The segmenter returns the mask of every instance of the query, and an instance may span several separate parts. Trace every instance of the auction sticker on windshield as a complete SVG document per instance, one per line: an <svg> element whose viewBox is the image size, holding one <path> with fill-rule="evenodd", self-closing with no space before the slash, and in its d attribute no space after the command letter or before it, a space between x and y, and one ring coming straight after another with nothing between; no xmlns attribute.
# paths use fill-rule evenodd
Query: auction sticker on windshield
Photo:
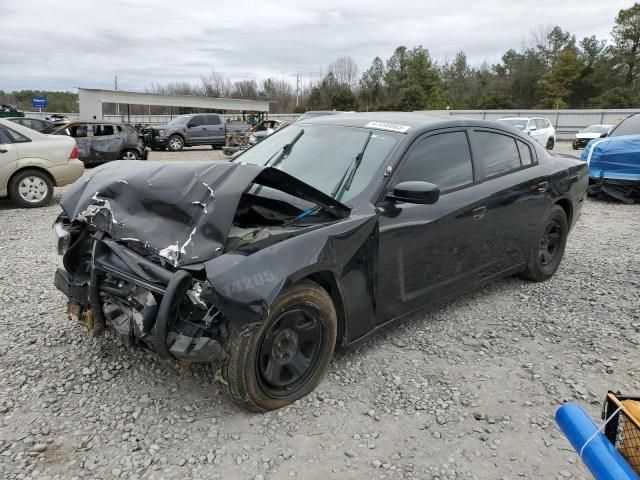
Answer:
<svg viewBox="0 0 640 480"><path fill-rule="evenodd" d="M403 133L410 129L410 127L404 125L393 123L375 121L371 121L365 125L365 127L382 129L387 130L399 132Z"/></svg>

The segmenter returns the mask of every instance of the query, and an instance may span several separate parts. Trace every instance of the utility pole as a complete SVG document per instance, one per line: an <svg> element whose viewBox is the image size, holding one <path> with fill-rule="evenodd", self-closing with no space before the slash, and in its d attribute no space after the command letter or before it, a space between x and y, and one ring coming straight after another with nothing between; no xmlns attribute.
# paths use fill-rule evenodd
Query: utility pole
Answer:
<svg viewBox="0 0 640 480"><path fill-rule="evenodd" d="M115 85L115 89L117 92L118 88L118 78L116 74L115 76L114 85ZM119 103L116 103L116 115L119 116Z"/></svg>
<svg viewBox="0 0 640 480"><path fill-rule="evenodd" d="M296 74L296 109L298 109L299 105L299 100L300 82L300 75L298 74Z"/></svg>

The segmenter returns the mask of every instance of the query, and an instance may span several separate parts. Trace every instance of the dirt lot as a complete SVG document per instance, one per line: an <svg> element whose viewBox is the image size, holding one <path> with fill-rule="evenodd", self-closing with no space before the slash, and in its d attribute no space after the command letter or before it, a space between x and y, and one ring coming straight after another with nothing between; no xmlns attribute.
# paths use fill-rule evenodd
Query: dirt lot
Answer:
<svg viewBox="0 0 640 480"><path fill-rule="evenodd" d="M554 411L562 401L579 402L596 418L607 388L640 393L640 311L640 207L589 201L569 241L562 266L552 281L536 285L513 277L381 332L357 350L335 356L327 376L314 394L281 411L256 416L240 410L220 393L207 368L187 370L157 361L151 354L123 350L108 336L96 339L64 315L64 298L51 284L57 262L51 225L60 208L55 205L35 210L16 209L4 199L0 209L0 478L175 478L268 479L291 478L548 479L591 478L552 422ZM222 155L205 149L193 149L179 158ZM154 152L153 158L170 155Z"/></svg>

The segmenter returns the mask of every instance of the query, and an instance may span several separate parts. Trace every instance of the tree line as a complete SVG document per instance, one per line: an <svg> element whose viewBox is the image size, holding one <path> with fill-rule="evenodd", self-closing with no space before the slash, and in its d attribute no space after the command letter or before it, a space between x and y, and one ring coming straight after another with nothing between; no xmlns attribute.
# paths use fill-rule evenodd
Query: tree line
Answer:
<svg viewBox="0 0 640 480"><path fill-rule="evenodd" d="M640 107L640 3L618 12L608 41L592 35L581 39L557 26L532 32L528 43L519 48L506 50L497 64L470 65L464 51L458 52L453 59L438 63L423 46L398 46L389 58L375 57L367 68L361 72L352 57L341 57L328 65L325 75L296 89L288 80L270 77L260 82L253 80L232 81L216 71L201 77L199 83L173 82L165 85L151 84L146 90L154 93L269 100L272 113L285 113L324 109L369 111L376 110L398 110L407 111L431 109L627 108ZM11 93L0 92L0 103L11 103L22 109L30 109L32 95L48 95L48 111L77 111L76 95L68 92L39 92L24 90ZM131 114L148 113L147 106L131 106ZM151 113L167 113L166 108L152 106ZM180 108L171 113L182 113Z"/></svg>

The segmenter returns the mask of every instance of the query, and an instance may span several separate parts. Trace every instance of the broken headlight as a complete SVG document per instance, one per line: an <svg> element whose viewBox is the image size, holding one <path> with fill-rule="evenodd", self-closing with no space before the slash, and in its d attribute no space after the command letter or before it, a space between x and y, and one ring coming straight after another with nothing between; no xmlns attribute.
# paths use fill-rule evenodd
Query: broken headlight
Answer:
<svg viewBox="0 0 640 480"><path fill-rule="evenodd" d="M165 136L166 132L167 131L163 129L159 129L158 131L157 129L158 136Z"/></svg>
<svg viewBox="0 0 640 480"><path fill-rule="evenodd" d="M57 239L57 249L58 255L64 255L69 247L70 243L70 233L65 227L62 221L59 221L54 224L54 229Z"/></svg>
<svg viewBox="0 0 640 480"><path fill-rule="evenodd" d="M253 145L257 143L257 137L255 135L251 134L249 137L249 142L252 146Z"/></svg>

